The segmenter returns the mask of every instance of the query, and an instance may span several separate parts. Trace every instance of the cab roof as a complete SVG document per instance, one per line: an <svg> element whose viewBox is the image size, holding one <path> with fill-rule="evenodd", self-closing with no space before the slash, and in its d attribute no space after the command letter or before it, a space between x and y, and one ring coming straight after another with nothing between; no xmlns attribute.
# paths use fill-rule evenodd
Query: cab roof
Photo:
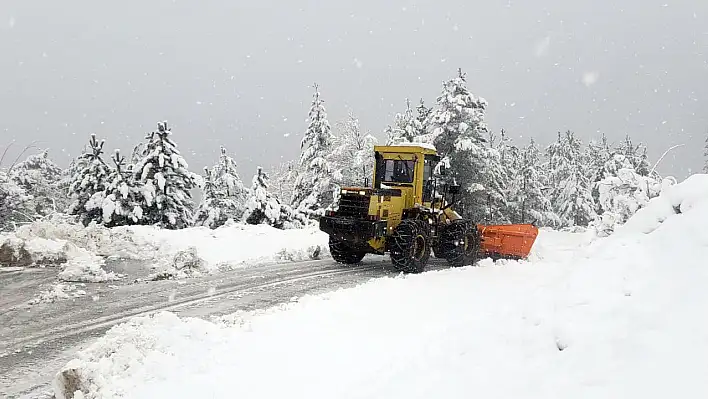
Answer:
<svg viewBox="0 0 708 399"><path fill-rule="evenodd" d="M432 144L424 143L400 143L402 144L384 145L374 146L374 151L384 153L421 153L425 155L438 155L436 149Z"/></svg>

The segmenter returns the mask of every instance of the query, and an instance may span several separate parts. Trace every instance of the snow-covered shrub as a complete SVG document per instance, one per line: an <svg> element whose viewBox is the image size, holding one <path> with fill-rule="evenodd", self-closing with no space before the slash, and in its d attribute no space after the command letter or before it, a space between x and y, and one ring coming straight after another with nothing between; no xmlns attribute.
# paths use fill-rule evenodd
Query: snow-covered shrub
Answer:
<svg viewBox="0 0 708 399"><path fill-rule="evenodd" d="M308 224L307 217L303 214L282 203L267 190L269 177L259 166L252 180L251 194L246 204L246 210L243 216L243 221L249 224L266 224L280 229L291 228L301 228Z"/></svg>
<svg viewBox="0 0 708 399"><path fill-rule="evenodd" d="M27 194L25 190L9 177L6 172L0 169L0 231L8 231L14 229L17 223L25 222L30 222L35 218L35 214L25 206L33 197Z"/></svg>
<svg viewBox="0 0 708 399"><path fill-rule="evenodd" d="M21 210L24 214L32 219L49 215L56 212L65 212L69 201L68 193L61 190L61 185L63 170L48 158L48 149L36 154L30 155L23 161L11 166L6 175L29 196L21 205Z"/></svg>
<svg viewBox="0 0 708 399"><path fill-rule="evenodd" d="M610 234L615 230L616 226L624 223L640 209L647 205L650 199L659 195L662 189L662 183L657 176L645 176L638 173L630 159L623 154L615 153L606 163L604 170L604 178L595 184L595 188L598 194L598 202L600 213L598 219L593 223L600 236L605 236Z"/></svg>

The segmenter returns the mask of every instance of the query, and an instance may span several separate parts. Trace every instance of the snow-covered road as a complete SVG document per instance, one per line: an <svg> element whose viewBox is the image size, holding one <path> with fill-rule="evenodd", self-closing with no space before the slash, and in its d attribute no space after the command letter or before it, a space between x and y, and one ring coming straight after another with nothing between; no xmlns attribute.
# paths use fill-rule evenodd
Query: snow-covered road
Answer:
<svg viewBox="0 0 708 399"><path fill-rule="evenodd" d="M37 281L51 281L57 272L50 269L28 269L0 273L1 290L0 327L0 396L33 398L51 395L49 383L59 369L89 342L105 333L111 326L125 321L133 316L168 310L184 316L204 317L231 313L238 310L263 309L305 294L325 292L336 288L352 286L370 279L394 273L386 257L370 257L360 266L348 268L336 264L329 260L310 261L245 268L200 278L147 282L86 285L87 296L29 307L17 306L35 292L25 288L37 285ZM447 267L445 263L433 260L431 270Z"/></svg>

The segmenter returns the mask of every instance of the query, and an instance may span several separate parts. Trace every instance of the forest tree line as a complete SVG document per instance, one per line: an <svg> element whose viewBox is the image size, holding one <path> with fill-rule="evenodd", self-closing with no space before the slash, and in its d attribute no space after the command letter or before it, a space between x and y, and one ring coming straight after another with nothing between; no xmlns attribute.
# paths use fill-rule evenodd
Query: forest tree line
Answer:
<svg viewBox="0 0 708 399"><path fill-rule="evenodd" d="M84 225L95 223L109 227L140 224L176 229L192 226L218 227L230 222L256 224L265 223L278 228L296 228L308 225L335 202L339 187L371 183L373 172L373 146L380 143L371 133L362 130L357 117L351 114L331 127L319 88L316 84L299 158L265 170L258 166L249 184L244 183L237 172L235 157L222 145L216 162L198 174L192 172L179 150L168 122L162 122L138 144L127 158L117 150L109 154L104 151L105 142L92 135L81 153L66 170L51 161L46 150L0 170L0 228L7 230L53 213L64 213L75 216ZM465 216L479 223L530 223L557 228L592 225L606 233L622 223L661 191L663 182L648 160L646 146L627 137L618 143L609 143L605 135L585 143L572 131L559 132L553 143L541 147L533 138L525 143L515 143L508 132L489 130L485 120L487 101L469 92L465 74L460 70L456 76L444 82L433 106L428 107L422 98L414 108L407 99L404 108L384 130L387 144L413 142L433 144L449 167L451 179L462 187L461 207ZM195 188L202 191L199 204L193 202L192 193Z"/></svg>

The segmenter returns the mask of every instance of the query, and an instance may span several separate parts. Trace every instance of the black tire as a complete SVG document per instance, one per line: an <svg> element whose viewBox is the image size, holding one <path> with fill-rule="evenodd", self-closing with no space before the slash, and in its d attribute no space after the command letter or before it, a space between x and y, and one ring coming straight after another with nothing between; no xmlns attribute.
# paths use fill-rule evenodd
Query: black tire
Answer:
<svg viewBox="0 0 708 399"><path fill-rule="evenodd" d="M444 227L440 235L440 248L449 264L454 267L459 267L476 263L478 259L481 242L476 225L468 221L462 220L454 220L452 223Z"/></svg>
<svg viewBox="0 0 708 399"><path fill-rule="evenodd" d="M359 263L365 257L365 252L357 249L347 242L336 238L330 235L329 240L329 245L331 256L336 262L349 265Z"/></svg>
<svg viewBox="0 0 708 399"><path fill-rule="evenodd" d="M390 255L393 265L398 271L406 273L421 273L424 271L430 256L430 237L427 229L423 228L423 222L410 219L402 221L394 230L391 238L390 249Z"/></svg>

